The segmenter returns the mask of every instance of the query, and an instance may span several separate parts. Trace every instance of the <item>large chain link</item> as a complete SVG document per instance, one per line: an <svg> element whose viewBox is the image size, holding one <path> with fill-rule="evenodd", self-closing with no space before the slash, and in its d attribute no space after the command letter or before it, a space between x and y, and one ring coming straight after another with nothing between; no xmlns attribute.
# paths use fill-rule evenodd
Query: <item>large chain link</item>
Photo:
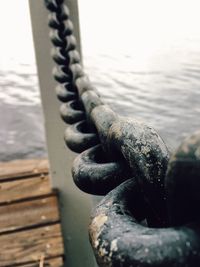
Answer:
<svg viewBox="0 0 200 267"><path fill-rule="evenodd" d="M132 179L126 181L108 194L98 206L92 216L90 227L90 239L97 259L100 266L121 266L126 267L130 266L153 267L157 266L162 267L196 267L200 265L200 223L199 219L200 189L200 131L185 140L179 148L173 155L169 163L165 181L166 196L169 215L170 215L168 228L149 228L144 221L148 213L147 206L136 181Z"/></svg>
<svg viewBox="0 0 200 267"><path fill-rule="evenodd" d="M148 227L162 227L179 226L192 221L197 221L198 217L196 210L198 206L198 175L199 157L194 158L194 149L199 149L199 134L185 142L181 147L171 158L170 163L168 149L156 131L151 127L137 120L122 117L113 112L103 101L83 70L80 61L80 56L76 48L76 40L73 34L73 25L69 17L69 10L62 0L45 0L46 7L50 11L49 16L50 38L54 47L52 51L52 57L56 64L53 73L55 79L59 84L56 88L57 95L62 104L60 110L61 116L66 123L71 125L67 127L65 134L65 142L72 151L80 153L75 160L72 169L73 178L77 186L82 190L91 194L105 195L113 189L100 204L93 216L90 228L91 243L94 249L97 259L101 266L184 266L194 266L195 260L200 263L199 251L199 244L198 224L186 227L161 229ZM148 226L143 226L139 223L145 220ZM181 158L184 153L185 159Z"/></svg>

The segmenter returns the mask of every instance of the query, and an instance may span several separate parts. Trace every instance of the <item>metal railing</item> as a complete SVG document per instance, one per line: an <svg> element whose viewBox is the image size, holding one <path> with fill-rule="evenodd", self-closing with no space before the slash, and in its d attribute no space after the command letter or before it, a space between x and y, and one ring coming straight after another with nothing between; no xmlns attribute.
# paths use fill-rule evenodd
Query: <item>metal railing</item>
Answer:
<svg viewBox="0 0 200 267"><path fill-rule="evenodd" d="M73 34L73 25L70 19L70 14L69 10L62 0L45 0L46 7L49 11L50 38L54 46L52 57L56 64L53 73L55 79L58 83L56 89L57 95L62 104L60 109L62 120L71 125L65 131L65 142L72 151L80 153L75 160L72 169L73 178L76 185L85 192L96 195L106 195L93 213L89 229L90 239L99 266L155 266L200 266L200 239L199 214L198 210L200 197L200 171L200 133L196 133L184 141L174 154L170 156L167 147L155 130L144 123L133 119L122 117L113 112L102 100L98 92L90 82L81 65L79 53L76 49L76 40Z"/></svg>

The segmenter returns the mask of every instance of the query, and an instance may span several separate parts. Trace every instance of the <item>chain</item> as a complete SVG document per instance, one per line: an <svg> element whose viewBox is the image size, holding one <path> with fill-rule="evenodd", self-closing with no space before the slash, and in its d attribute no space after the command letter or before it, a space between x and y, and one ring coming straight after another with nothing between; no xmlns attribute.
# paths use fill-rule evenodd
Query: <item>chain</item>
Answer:
<svg viewBox="0 0 200 267"><path fill-rule="evenodd" d="M80 56L76 48L76 40L73 34L73 25L70 19L69 8L60 0L45 0L46 7L49 11L48 23L50 28L50 38L53 44L52 57L56 64L52 74L59 85L55 88L58 98L62 103L60 110L62 119L68 124L65 134L65 142L72 151L80 153L75 160L72 169L73 180L81 190L91 194L105 195L110 192L99 205L93 215L90 227L90 235L91 243L100 266L184 266L194 266L195 261L200 263L198 224L186 227L185 224L198 219L197 209L199 202L198 192L199 160L195 153L200 150L200 134L193 136L183 144L169 160L169 152L161 138L153 128L137 120L120 116L114 112L104 103L95 87L91 83L81 65ZM179 226L180 228L174 228L170 226Z"/></svg>

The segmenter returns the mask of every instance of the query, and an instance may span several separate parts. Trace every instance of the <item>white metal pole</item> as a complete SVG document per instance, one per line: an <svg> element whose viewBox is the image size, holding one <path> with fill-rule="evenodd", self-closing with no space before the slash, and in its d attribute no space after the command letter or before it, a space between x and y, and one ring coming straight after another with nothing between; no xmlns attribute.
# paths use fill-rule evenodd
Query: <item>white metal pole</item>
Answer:
<svg viewBox="0 0 200 267"><path fill-rule="evenodd" d="M50 168L52 187L58 189L60 193L60 206L62 227L65 247L66 267L93 267L95 266L93 254L88 241L88 232L87 228L92 205L90 197L77 189L72 180L71 173L71 168L74 154L67 149L64 143L63 137L66 126L61 120L59 113L59 103L56 97L54 89L56 85L52 75L53 62L50 55L51 44L49 38L49 29L47 25L47 17L48 13L42 0L29 0L35 51L38 73L44 117L46 133L46 138ZM77 0L68 0L67 3L71 12L71 18L74 24L75 34L79 45L78 48L80 49L80 42Z"/></svg>

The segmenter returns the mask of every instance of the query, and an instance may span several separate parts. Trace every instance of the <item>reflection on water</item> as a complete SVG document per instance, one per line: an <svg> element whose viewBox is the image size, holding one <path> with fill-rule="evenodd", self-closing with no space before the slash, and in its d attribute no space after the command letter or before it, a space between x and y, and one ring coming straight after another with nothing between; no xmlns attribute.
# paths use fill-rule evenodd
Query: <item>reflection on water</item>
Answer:
<svg viewBox="0 0 200 267"><path fill-rule="evenodd" d="M200 104L199 106L200 92L200 30L199 26L200 18L196 15L197 9L194 4L196 0L191 0L193 4L189 5L189 1L181 1L182 8L177 14L179 0L169 1L163 7L158 0L153 0L146 6L149 1L125 0L123 9L119 2L113 0L107 1L84 0L80 2L83 50L85 67L91 79L101 93L104 100L118 113L141 119L156 128L172 151L187 134L199 128ZM24 56L23 38L15 40L22 44L12 48L6 57L4 51L0 50L0 119L1 123L0 134L1 149L0 154L0 160L8 160L17 158L36 157L46 155L43 124L37 78L32 49L32 44L30 36L30 26L28 17L24 17L20 14L22 22L21 26L30 38L26 42L26 56ZM192 19L185 20L186 10L188 15L193 12ZM27 1L21 0L22 6L27 8ZM88 13L87 5L94 11ZM115 2L115 8L113 12L112 8ZM123 13L127 16L122 17Z"/></svg>
<svg viewBox="0 0 200 267"><path fill-rule="evenodd" d="M0 70L0 86L2 89L0 92L0 100L6 104L14 105L19 106L34 106L40 103L40 97L39 93L37 80L35 67L31 65L18 64L18 65L13 62L14 68L13 67L13 66L3 70Z"/></svg>
<svg viewBox="0 0 200 267"><path fill-rule="evenodd" d="M116 55L112 57L108 57L105 55L100 55L97 57L88 57L86 66L93 81L101 93L105 101L111 105L115 111L123 115L140 118L157 129L172 151L188 133L191 133L199 128L200 102L200 54L198 50L196 51L188 49L184 50L188 42L196 42L200 47L200 39L194 40L182 40L182 44L175 46L175 42L172 50L166 51L162 50L156 53L148 65L138 71L137 65L134 61L134 49L131 57Z"/></svg>
<svg viewBox="0 0 200 267"><path fill-rule="evenodd" d="M0 161L4 161L22 158L40 157L46 155L45 148L44 134L42 114L40 103L40 98L36 74L36 70L34 65L26 65L13 62L12 66L6 68L0 72L0 120L1 124L0 133L0 142L1 146L0 157Z"/></svg>
<svg viewBox="0 0 200 267"><path fill-rule="evenodd" d="M80 2L83 49L85 56L85 65L93 81L107 102L120 114L140 118L157 129L172 151L187 134L199 128L198 120L200 112L199 100L200 92L200 18L198 14L199 6L199 0L172 0L166 1L154 0L150 1L144 0L130 0L120 1L110 0L109 5L107 0L98 1L86 0ZM87 13L88 4L93 12ZM95 22L94 27L90 25Z"/></svg>

